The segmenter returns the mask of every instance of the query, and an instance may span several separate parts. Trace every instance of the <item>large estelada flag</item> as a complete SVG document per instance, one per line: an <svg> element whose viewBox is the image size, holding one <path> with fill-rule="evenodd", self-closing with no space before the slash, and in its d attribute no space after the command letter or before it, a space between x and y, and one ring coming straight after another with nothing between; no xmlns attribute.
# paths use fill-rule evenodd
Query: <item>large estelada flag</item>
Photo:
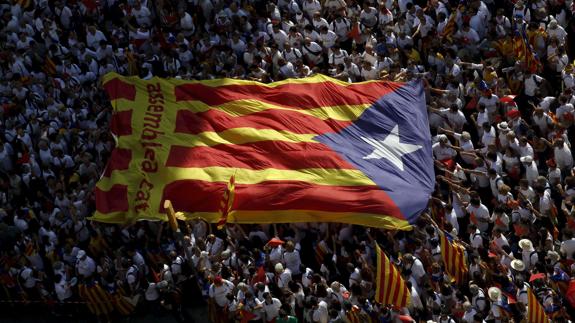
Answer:
<svg viewBox="0 0 575 323"><path fill-rule="evenodd" d="M235 203L227 221L231 223L337 222L408 230L426 206L434 185L433 163L429 128L422 82L402 83L375 81L351 84L320 75L304 79L288 80L270 84L228 79L193 81L154 78L146 81L137 78L108 74L103 79L103 86L109 95L113 108L111 130L118 141L95 191L96 212L92 219L104 222L116 223L147 219L167 219L162 206L165 199L171 200L176 211L181 211L187 218L200 217L212 223L219 222L221 198L231 176L235 176Z"/></svg>

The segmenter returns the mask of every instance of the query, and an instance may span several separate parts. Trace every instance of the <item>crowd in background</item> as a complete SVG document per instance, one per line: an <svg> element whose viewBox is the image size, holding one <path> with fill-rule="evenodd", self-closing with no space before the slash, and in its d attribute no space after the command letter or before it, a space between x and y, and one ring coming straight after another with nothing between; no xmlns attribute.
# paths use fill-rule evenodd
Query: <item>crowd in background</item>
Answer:
<svg viewBox="0 0 575 323"><path fill-rule="evenodd" d="M567 292L575 270L575 173L571 143L575 140L575 68L575 23L571 0L323 0L56 0L14 0L0 4L0 309L38 309L58 317L82 317L101 322L121 320L134 315L172 315L180 321L191 321L186 309L193 302L208 309L212 322L526 322L527 288L533 289L552 322L569 322L575 311ZM393 81L421 80L425 85L437 180L436 189L427 211L409 233L347 225L318 223L241 226L229 224L223 232L200 220L181 223L182 235L176 235L164 223L140 222L122 226L99 224L86 220L94 210L93 189L115 144L109 130L111 106L99 83L100 76L112 71L148 79L154 76L201 80L227 77L268 82L322 73L349 82L381 79ZM402 309L374 302L376 240L402 272L411 292L411 306ZM469 271L468 282L457 284L445 273L437 230L445 230L465 245ZM527 45L521 54L519 37Z"/></svg>

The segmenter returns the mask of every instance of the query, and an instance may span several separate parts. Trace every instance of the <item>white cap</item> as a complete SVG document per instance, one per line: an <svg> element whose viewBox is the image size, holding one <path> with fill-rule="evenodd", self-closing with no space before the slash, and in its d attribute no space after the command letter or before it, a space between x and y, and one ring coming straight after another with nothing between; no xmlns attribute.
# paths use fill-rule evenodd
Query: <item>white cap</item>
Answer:
<svg viewBox="0 0 575 323"><path fill-rule="evenodd" d="M533 159L531 156L527 155L528 156L521 157L520 160L522 163L528 163L528 164L532 163Z"/></svg>
<svg viewBox="0 0 575 323"><path fill-rule="evenodd" d="M86 257L86 252L84 250L80 250L79 252L78 250L77 259L80 259L84 257L85 255Z"/></svg>

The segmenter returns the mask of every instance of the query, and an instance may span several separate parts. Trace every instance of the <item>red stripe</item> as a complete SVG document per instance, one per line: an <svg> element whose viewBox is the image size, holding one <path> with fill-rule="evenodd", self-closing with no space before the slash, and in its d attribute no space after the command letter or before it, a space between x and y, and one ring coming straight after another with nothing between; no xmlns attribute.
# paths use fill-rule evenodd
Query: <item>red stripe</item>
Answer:
<svg viewBox="0 0 575 323"><path fill-rule="evenodd" d="M256 99L260 101L275 105L300 109L306 109L330 106L364 104L374 102L384 95L401 87L400 83L386 82L373 82L352 84L345 86L330 82L322 82L313 84L306 83L300 84L285 84L274 87L259 85L227 85L216 87L212 87L199 83L184 84L175 87L176 101L188 101L197 100L211 106L224 104L231 101L246 99Z"/></svg>
<svg viewBox="0 0 575 323"><path fill-rule="evenodd" d="M401 287L401 285L399 281L399 273L395 270L393 270L394 275L393 276L391 292L391 296L390 297L389 302L394 305L398 305L398 303L399 291Z"/></svg>
<svg viewBox="0 0 575 323"><path fill-rule="evenodd" d="M386 263L386 270L389 274L387 278L388 282L388 287L384 295L383 304L384 305L390 304L390 299L392 291L392 287L394 280L394 273L391 268L391 263L387 262L389 263Z"/></svg>
<svg viewBox="0 0 575 323"><path fill-rule="evenodd" d="M410 301L410 291L405 283L403 284L404 292L404 297L402 305L402 307L406 307Z"/></svg>
<svg viewBox="0 0 575 323"><path fill-rule="evenodd" d="M232 128L247 127L258 129L269 129L290 131L294 133L303 134L315 133L320 134L335 132L340 130L352 123L351 121L339 121L331 119L323 120L294 111L273 109L266 110L247 115L234 117L220 110L212 109L207 111L197 113L187 110L182 110L178 111L177 115L175 132L194 134L208 131L219 132Z"/></svg>
<svg viewBox="0 0 575 323"><path fill-rule="evenodd" d="M261 141L237 145L218 145L210 147L201 146L197 147L172 146L166 163L167 167L204 167L217 166L260 170L270 168L292 170L311 168L346 169L356 169L338 154L322 143L311 143L303 142L295 143L276 141Z"/></svg>
<svg viewBox="0 0 575 323"><path fill-rule="evenodd" d="M401 212L386 193L377 186L335 186L317 185L300 181L269 181L256 184L236 184L236 198L234 210L243 210L261 211L270 210L304 210L334 212L352 212L380 214L402 219ZM174 208L186 212L219 212L220 198L228 183L211 182L195 180L179 180L166 185L162 202L167 199L172 201Z"/></svg>
<svg viewBox="0 0 575 323"><path fill-rule="evenodd" d="M96 187L95 190L96 208L98 212L103 213L120 212L124 212L129 210L128 196L128 186L124 185L116 184L108 191L103 191Z"/></svg>
<svg viewBox="0 0 575 323"><path fill-rule="evenodd" d="M378 296L378 299L382 304L385 293L384 285L385 279L385 275L384 275L386 267L386 262L384 253L380 249L380 256L379 254L381 261L379 265L381 267L379 280L380 286L380 292Z"/></svg>
<svg viewBox="0 0 575 323"><path fill-rule="evenodd" d="M118 136L132 135L132 109L127 111L122 111L114 113L112 116L110 128L111 132Z"/></svg>
<svg viewBox="0 0 575 323"><path fill-rule="evenodd" d="M115 148L112 152L104 172L103 177L110 177L112 171L117 170L124 170L128 169L132 158L132 151L128 149L119 148Z"/></svg>
<svg viewBox="0 0 575 323"><path fill-rule="evenodd" d="M110 100L123 99L134 101L136 94L136 89L134 85L123 81L118 78L116 78L109 81L103 85L104 88L108 94Z"/></svg>

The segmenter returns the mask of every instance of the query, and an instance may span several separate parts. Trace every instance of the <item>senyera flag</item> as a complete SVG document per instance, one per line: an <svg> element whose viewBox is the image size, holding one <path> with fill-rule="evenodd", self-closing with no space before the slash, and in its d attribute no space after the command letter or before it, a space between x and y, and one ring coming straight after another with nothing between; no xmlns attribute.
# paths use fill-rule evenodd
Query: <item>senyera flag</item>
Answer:
<svg viewBox="0 0 575 323"><path fill-rule="evenodd" d="M162 206L165 199L171 200L175 210L189 218L199 217L213 223L218 223L221 198L231 176L235 176L235 200L233 210L233 223L339 222L386 228L409 229L426 206L434 185L431 142L422 82L399 83L376 81L351 84L320 75L308 78L265 84L249 81L226 79L199 81L154 78L149 80L109 74L103 78L103 86L108 93L113 107L111 130L118 141L95 191L96 212L92 219L104 222L119 223L137 220L167 219Z"/></svg>

